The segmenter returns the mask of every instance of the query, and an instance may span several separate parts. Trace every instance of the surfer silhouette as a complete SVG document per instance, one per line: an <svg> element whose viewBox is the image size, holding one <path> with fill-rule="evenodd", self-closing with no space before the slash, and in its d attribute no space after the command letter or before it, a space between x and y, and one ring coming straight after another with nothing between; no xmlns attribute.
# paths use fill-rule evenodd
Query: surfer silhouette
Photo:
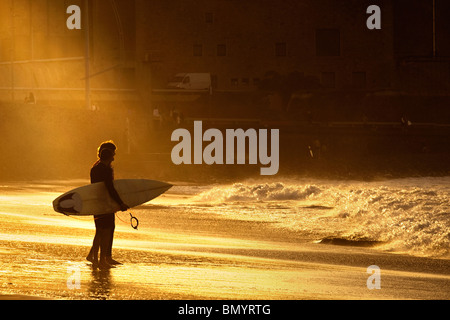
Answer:
<svg viewBox="0 0 450 320"><path fill-rule="evenodd" d="M122 263L115 261L112 257L112 249L115 226L115 212L99 215L94 215L94 220L96 228L96 231L92 247L86 259L92 263L94 267L98 267L101 269L107 269ZM98 160L94 164L90 172L91 184L93 183L104 182L110 196L120 205L121 211L125 211L130 208L122 201L113 184L114 176L114 172L111 164L114 160L115 152L117 148L113 141L106 141L101 144L98 149ZM98 259L98 254L100 248L100 259Z"/></svg>

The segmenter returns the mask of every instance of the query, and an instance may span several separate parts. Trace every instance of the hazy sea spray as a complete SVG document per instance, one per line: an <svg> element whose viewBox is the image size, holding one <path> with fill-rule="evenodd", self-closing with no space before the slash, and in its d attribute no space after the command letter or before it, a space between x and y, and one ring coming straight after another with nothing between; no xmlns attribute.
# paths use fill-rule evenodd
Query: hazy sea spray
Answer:
<svg viewBox="0 0 450 320"><path fill-rule="evenodd" d="M270 183L238 183L227 186L216 186L193 197L194 202L214 204L216 212L237 219L254 219L276 223L278 227L307 233L316 238L336 237L356 242L363 241L383 242L382 248L387 250L404 251L417 255L445 256L450 254L450 178L417 178L382 181L369 183L353 181L346 182L340 181L281 181Z"/></svg>
<svg viewBox="0 0 450 320"><path fill-rule="evenodd" d="M216 187L199 195L198 200L203 201L220 202L253 201L302 200L313 194L322 192L317 186L308 186L286 185L283 183L277 182L279 183L270 183L249 185L241 183L234 184L228 187Z"/></svg>

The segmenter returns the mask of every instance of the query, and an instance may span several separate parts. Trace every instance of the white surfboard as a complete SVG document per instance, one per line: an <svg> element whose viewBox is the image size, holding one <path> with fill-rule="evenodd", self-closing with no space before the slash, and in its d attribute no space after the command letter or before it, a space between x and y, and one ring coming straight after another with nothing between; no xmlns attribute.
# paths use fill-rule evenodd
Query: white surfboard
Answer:
<svg viewBox="0 0 450 320"><path fill-rule="evenodd" d="M120 211L120 206L110 196L103 181L74 189L65 193L54 200L53 205L55 211L67 215L87 216L88 215L98 215ZM119 179L114 181L114 186L124 203L131 208L147 202L157 197L165 192L173 186L170 184L154 180L136 179Z"/></svg>

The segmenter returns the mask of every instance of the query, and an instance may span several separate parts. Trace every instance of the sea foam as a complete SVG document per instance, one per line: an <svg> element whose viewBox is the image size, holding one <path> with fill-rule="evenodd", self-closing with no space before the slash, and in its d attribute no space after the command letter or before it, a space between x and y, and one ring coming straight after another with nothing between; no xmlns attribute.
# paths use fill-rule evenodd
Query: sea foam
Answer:
<svg viewBox="0 0 450 320"><path fill-rule="evenodd" d="M279 228L306 232L313 235L317 240L329 238L343 239L342 243L371 242L381 249L399 252L407 252L414 255L448 257L450 253L450 177L442 178L412 178L372 182L346 181L322 181L317 180L307 181L280 181L268 183L247 182L221 186L214 186L194 197L194 202L214 204L218 214L225 214L232 219L248 219L252 217L259 220L272 222Z"/></svg>

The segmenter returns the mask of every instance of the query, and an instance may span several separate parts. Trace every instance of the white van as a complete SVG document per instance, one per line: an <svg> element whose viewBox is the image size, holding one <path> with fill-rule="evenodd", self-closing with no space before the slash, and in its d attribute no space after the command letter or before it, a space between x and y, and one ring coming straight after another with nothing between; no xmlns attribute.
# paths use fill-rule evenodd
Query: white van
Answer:
<svg viewBox="0 0 450 320"><path fill-rule="evenodd" d="M211 77L209 73L179 73L174 76L168 83L168 88L173 89L178 89L199 90L211 90Z"/></svg>

